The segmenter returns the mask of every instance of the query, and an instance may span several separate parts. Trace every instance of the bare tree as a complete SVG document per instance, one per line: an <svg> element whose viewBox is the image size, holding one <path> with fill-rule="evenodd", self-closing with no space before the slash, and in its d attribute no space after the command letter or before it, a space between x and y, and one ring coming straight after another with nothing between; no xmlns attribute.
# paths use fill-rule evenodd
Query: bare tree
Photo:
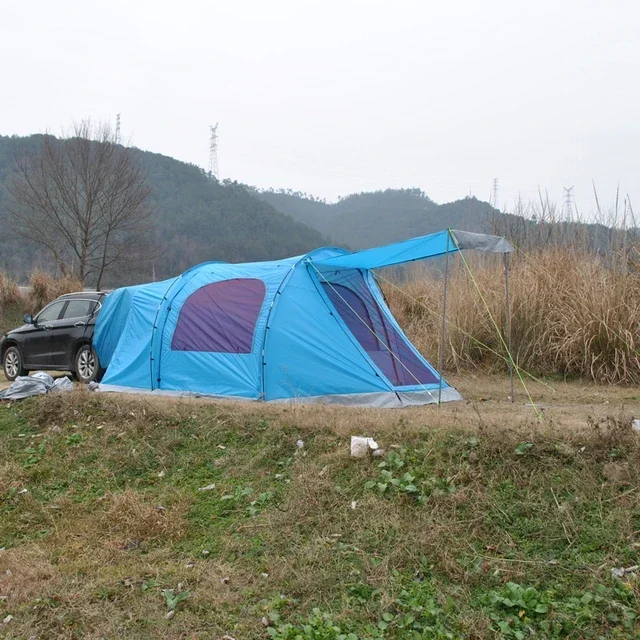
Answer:
<svg viewBox="0 0 640 640"><path fill-rule="evenodd" d="M39 150L16 153L14 172L8 182L7 223L16 234L45 248L63 274L76 276L83 284L90 281L100 288L104 275L115 268L145 260L149 219L153 212L146 175L136 161L133 151L117 143L115 136L109 125L93 126L89 119L73 125L71 133L59 139L50 135L43 136Z"/></svg>

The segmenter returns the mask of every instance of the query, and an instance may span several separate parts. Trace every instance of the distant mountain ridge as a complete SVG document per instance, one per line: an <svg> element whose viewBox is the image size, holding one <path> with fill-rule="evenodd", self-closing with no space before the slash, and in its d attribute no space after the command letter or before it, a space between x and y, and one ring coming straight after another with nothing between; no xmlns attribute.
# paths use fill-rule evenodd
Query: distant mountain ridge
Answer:
<svg viewBox="0 0 640 640"><path fill-rule="evenodd" d="M281 190L252 190L257 196L280 211L326 235L332 242L356 249L366 248L435 232L447 227L486 232L492 221L499 212L490 205L475 198L468 198L445 204L437 204L420 189L390 189L374 192L353 194L332 204L305 194Z"/></svg>
<svg viewBox="0 0 640 640"><path fill-rule="evenodd" d="M617 228L586 221L566 220L554 213L549 205L543 215L536 215L535 210L529 210L527 215L504 213L473 196L439 205L418 188L404 189L389 189L373 192L353 194L332 204L307 194L285 190L252 190L256 195L283 213L314 228L329 238L332 243L355 249L368 248L432 233L448 228L507 236L519 248L534 248L551 244L580 247L602 255L611 255L626 245L639 242L637 229L631 228L624 232Z"/></svg>

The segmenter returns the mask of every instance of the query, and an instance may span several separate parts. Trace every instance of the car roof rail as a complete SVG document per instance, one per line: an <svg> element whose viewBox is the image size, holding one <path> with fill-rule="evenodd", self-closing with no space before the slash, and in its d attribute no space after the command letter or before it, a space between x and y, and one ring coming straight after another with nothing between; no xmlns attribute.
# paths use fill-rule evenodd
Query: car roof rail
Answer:
<svg viewBox="0 0 640 640"><path fill-rule="evenodd" d="M80 291L76 292L70 292L60 295L59 298L63 298L70 297L86 295L97 295L95 296L105 295L106 292L102 291L98 291L90 289Z"/></svg>

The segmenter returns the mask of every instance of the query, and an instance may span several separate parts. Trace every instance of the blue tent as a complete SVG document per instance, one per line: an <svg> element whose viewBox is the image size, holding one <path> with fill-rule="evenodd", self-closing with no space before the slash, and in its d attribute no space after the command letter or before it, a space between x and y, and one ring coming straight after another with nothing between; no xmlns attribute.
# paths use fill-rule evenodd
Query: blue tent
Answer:
<svg viewBox="0 0 640 640"><path fill-rule="evenodd" d="M117 289L107 297L95 328L94 345L106 373L99 387L101 391L126 391L200 395L251 400L323 402L380 407L393 407L461 399L457 391L448 385L413 346L394 319L370 270L471 248L501 253L513 249L503 238L448 230L431 235L354 253L328 246L305 255L279 261L238 264L215 262L201 264L172 279L161 282Z"/></svg>

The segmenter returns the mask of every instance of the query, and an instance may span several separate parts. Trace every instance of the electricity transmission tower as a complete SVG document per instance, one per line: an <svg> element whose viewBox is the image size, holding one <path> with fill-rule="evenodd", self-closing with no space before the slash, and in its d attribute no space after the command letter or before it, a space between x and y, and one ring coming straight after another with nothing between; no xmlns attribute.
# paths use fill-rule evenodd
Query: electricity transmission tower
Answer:
<svg viewBox="0 0 640 640"><path fill-rule="evenodd" d="M569 187L563 187L565 193L564 196L564 210L565 220L569 221L572 220L574 208L573 193L574 186Z"/></svg>
<svg viewBox="0 0 640 640"><path fill-rule="evenodd" d="M210 126L210 151L208 172L210 177L214 177L219 180L218 151L218 123L214 126Z"/></svg>
<svg viewBox="0 0 640 640"><path fill-rule="evenodd" d="M121 136L121 115L119 112L116 117L115 139L116 144L120 144Z"/></svg>
<svg viewBox="0 0 640 640"><path fill-rule="evenodd" d="M491 195L490 200L490 204L494 209L498 209L498 178L494 178L493 181Z"/></svg>

